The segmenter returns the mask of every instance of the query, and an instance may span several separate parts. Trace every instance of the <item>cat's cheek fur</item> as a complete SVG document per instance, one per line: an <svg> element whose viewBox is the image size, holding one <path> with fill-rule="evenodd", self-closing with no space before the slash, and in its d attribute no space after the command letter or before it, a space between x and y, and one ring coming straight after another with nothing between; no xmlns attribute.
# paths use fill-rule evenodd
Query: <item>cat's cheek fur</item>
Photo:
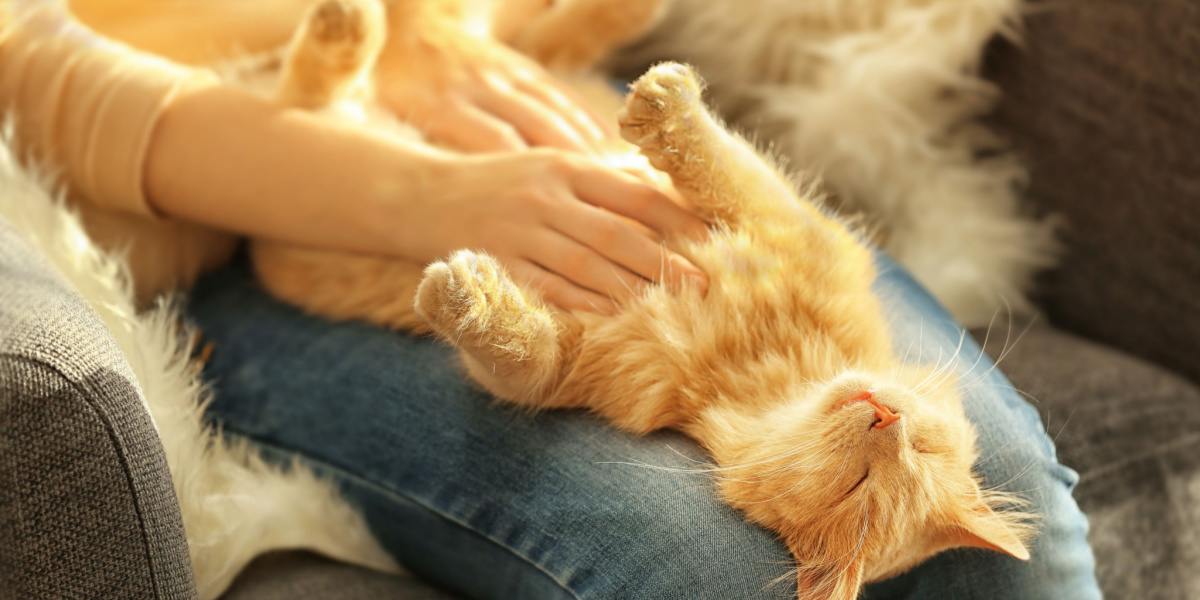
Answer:
<svg viewBox="0 0 1200 600"><path fill-rule="evenodd" d="M845 559L838 561L829 562L804 554L805 549L798 538L784 539L798 564L796 579L798 600L855 600L864 582L864 561L860 558Z"/></svg>

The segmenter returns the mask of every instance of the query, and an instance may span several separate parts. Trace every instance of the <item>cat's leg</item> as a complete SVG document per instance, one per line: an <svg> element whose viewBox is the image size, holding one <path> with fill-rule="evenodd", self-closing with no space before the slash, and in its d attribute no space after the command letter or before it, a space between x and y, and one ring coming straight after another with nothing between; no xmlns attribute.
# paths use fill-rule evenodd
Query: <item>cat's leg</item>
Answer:
<svg viewBox="0 0 1200 600"><path fill-rule="evenodd" d="M547 307L512 281L494 258L462 249L446 260L428 266L416 296L416 311L440 337L459 348L469 372L474 379L498 397L519 404L535 408L566 406L570 399L554 394L562 375L573 361L578 339L577 326L556 317Z"/></svg>
<svg viewBox="0 0 1200 600"><path fill-rule="evenodd" d="M663 63L652 68L634 83L619 116L622 137L639 147L652 164L669 175L677 188L707 219L735 225L750 213L762 217L799 204L793 183L743 139L725 129L704 105L702 99L702 82L690 67L675 63Z"/></svg>
<svg viewBox="0 0 1200 600"><path fill-rule="evenodd" d="M521 26L507 26L505 41L520 51L551 68L559 70L579 71L589 69L613 51L633 41L648 31L665 11L667 0L562 0L550 2L543 1L546 7Z"/></svg>
<svg viewBox="0 0 1200 600"><path fill-rule="evenodd" d="M287 51L279 90L279 100L286 105L313 109L325 107L346 95L354 84L369 73L382 47L386 34L386 24L383 7L380 0L323 0L313 6L295 35Z"/></svg>

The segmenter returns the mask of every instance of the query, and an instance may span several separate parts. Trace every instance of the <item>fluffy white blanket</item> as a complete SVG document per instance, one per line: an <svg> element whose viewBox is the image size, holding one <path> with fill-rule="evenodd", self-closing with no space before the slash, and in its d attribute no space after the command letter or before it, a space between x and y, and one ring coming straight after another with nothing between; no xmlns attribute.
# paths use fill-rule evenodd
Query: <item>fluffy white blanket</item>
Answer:
<svg viewBox="0 0 1200 600"><path fill-rule="evenodd" d="M984 47L999 34L1015 35L1022 0L673 0L670 12L649 38L618 59L623 71L637 72L648 62L665 59L686 60L697 66L710 85L709 96L733 124L753 134L798 168L819 175L844 211L864 214L888 252L915 275L966 326L984 325L999 312L1028 313L1032 308L1026 297L1034 273L1054 263L1056 246L1053 221L1036 219L1022 212L1018 195L1027 174L998 138L978 121L997 98L997 90L978 75Z"/></svg>

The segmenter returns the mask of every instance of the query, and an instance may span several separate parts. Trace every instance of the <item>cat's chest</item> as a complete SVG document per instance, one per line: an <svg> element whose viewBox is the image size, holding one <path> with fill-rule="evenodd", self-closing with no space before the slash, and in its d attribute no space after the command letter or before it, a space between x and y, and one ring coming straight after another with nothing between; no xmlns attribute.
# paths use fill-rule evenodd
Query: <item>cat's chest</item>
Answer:
<svg viewBox="0 0 1200 600"><path fill-rule="evenodd" d="M624 337L629 346L650 351L676 369L705 376L723 387L741 388L786 387L798 381L827 377L843 369L857 354L858 336L847 332L845 311L829 309L859 292L842 288L830 282L818 280L787 256L773 251L749 235L719 231L709 241L683 249L685 254L710 276L709 288L704 295L694 288L680 292L658 288L627 309L613 326L632 333Z"/></svg>

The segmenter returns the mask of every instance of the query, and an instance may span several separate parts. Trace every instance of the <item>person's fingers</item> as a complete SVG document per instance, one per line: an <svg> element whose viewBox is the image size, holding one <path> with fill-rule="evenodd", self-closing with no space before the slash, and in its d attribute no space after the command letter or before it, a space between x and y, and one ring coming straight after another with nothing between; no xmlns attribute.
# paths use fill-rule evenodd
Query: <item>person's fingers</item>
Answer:
<svg viewBox="0 0 1200 600"><path fill-rule="evenodd" d="M517 89L537 99L556 110L573 124L577 129L585 134L593 143L601 141L608 137L617 137L616 118L605 122L584 103L569 95L547 78L529 76L516 79L514 84Z"/></svg>
<svg viewBox="0 0 1200 600"><path fill-rule="evenodd" d="M641 293L649 283L586 245L553 229L547 228L534 233L528 240L529 249L524 257L580 286L620 302Z"/></svg>
<svg viewBox="0 0 1200 600"><path fill-rule="evenodd" d="M480 95L476 100L480 108L507 122L517 129L529 145L546 146L586 153L592 150L591 142L574 125L555 110L532 97L516 89L511 83L498 77L488 77L489 92Z"/></svg>
<svg viewBox="0 0 1200 600"><path fill-rule="evenodd" d="M528 147L523 137L513 125L483 109L466 102L454 102L447 105L444 110L429 118L423 120L421 130L434 142L465 152L485 152L523 150Z"/></svg>
<svg viewBox="0 0 1200 600"><path fill-rule="evenodd" d="M510 261L506 265L511 276L520 283L538 291L544 300L567 311L579 310L604 314L614 314L618 308L613 301L599 294L581 287L531 261L519 259Z"/></svg>
<svg viewBox="0 0 1200 600"><path fill-rule="evenodd" d="M707 289L707 276L687 259L667 249L655 238L648 235L649 231L635 223L601 208L577 201L551 216L550 225L564 234L586 245L605 257L621 265L628 271L649 281L665 283L669 286L677 288L687 281L691 281L703 291Z"/></svg>
<svg viewBox="0 0 1200 600"><path fill-rule="evenodd" d="M666 236L680 235L698 240L707 234L707 226L704 221L669 198L665 193L627 173L595 164L578 163L573 169L572 182L576 193L587 202L633 219L646 225Z"/></svg>

